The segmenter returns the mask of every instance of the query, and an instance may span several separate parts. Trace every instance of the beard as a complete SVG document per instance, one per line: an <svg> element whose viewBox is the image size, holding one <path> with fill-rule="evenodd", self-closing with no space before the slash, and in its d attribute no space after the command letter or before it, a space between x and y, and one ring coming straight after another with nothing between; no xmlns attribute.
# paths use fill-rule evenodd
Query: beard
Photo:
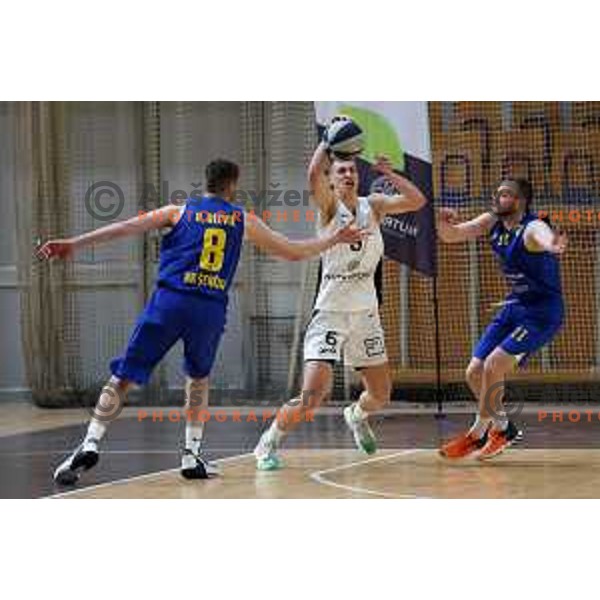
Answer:
<svg viewBox="0 0 600 600"><path fill-rule="evenodd" d="M501 219L506 218L512 216L518 212L519 208L518 203L514 203L512 206L503 208L496 203L492 203L492 211L494 215Z"/></svg>

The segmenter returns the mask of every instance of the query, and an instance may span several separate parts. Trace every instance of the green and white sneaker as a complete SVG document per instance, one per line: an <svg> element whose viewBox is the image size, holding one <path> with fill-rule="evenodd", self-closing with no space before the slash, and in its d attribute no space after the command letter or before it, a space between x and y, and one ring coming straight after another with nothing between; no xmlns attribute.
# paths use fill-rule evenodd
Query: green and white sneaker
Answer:
<svg viewBox="0 0 600 600"><path fill-rule="evenodd" d="M354 411L356 403L353 403L345 408L343 412L345 421L350 430L352 431L356 445L359 449L367 454L374 454L377 449L376 439L367 419L361 419L356 417Z"/></svg>
<svg viewBox="0 0 600 600"><path fill-rule="evenodd" d="M254 454L256 459L256 469L262 471L271 471L280 469L283 465L281 460L277 454L278 446L271 437L269 429L263 434L254 450Z"/></svg>

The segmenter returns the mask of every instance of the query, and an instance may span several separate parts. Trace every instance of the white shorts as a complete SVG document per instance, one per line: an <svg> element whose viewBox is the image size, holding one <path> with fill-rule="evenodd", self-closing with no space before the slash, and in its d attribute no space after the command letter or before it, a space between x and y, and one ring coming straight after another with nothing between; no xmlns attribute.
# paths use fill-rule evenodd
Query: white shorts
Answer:
<svg viewBox="0 0 600 600"><path fill-rule="evenodd" d="M315 311L306 331L304 341L304 361L315 360L340 361L343 353L345 365L357 368L379 365L387 362L384 335L379 316L378 311L374 309L360 312L345 312Z"/></svg>

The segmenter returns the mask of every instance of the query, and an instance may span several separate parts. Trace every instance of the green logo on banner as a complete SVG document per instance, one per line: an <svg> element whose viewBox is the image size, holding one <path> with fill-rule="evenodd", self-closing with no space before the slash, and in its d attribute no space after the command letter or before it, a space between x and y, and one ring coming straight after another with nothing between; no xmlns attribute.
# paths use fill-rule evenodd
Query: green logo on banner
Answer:
<svg viewBox="0 0 600 600"><path fill-rule="evenodd" d="M384 154L390 159L395 170L404 171L404 155L398 133L394 127L385 117L380 114L370 110L350 105L342 105L340 108L340 113L348 116L354 120L363 130L365 135L365 145L362 156L367 161L374 163L378 154Z"/></svg>

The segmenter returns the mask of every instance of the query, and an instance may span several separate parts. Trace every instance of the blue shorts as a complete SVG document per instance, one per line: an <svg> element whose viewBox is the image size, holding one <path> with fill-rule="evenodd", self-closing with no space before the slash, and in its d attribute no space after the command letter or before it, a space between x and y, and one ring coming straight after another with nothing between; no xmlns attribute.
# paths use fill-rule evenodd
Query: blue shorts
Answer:
<svg viewBox="0 0 600 600"><path fill-rule="evenodd" d="M551 341L562 326L564 311L562 304L538 304L529 306L516 302L504 306L496 315L481 337L473 352L474 357L483 360L496 348L500 347L507 353L514 356L520 366L524 365L529 356Z"/></svg>
<svg viewBox="0 0 600 600"><path fill-rule="evenodd" d="M184 372L192 378L202 378L208 376L213 366L220 340L225 328L226 305L220 301L200 296L159 288L153 294L139 318L124 354L112 360L110 366L113 375L121 379L134 382L140 385L147 383L155 367L176 342L183 340L184 356Z"/></svg>

